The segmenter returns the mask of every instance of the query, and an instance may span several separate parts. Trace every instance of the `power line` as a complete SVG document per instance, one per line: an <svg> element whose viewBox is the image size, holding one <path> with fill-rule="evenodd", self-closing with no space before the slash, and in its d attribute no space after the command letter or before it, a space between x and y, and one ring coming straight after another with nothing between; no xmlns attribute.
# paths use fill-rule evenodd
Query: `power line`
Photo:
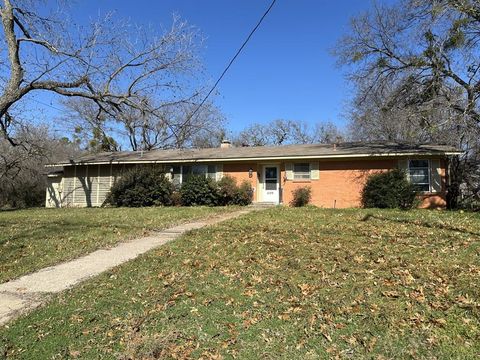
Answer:
<svg viewBox="0 0 480 360"><path fill-rule="evenodd" d="M61 109L46 103L33 98L29 99L34 101L38 103L39 104L49 107L58 111L63 111L61 112L66 111Z"/></svg>
<svg viewBox="0 0 480 360"><path fill-rule="evenodd" d="M246 46L250 39L259 27L272 8L276 2L276 0L273 0L270 5L259 20L255 26L249 34L243 43L221 74L215 83L201 102L196 108L190 116L186 122L193 118L193 117L199 110L204 104L208 98L213 92L224 76L243 49Z"/></svg>
<svg viewBox="0 0 480 360"><path fill-rule="evenodd" d="M263 14L255 26L251 31L240 47L232 58L219 77L212 87L200 103L189 117L186 122L192 119L216 88L236 59L240 54L251 38L260 26L263 21L275 4L277 0L273 0L269 6ZM38 103L59 111L64 111L60 109L48 104L35 99L31 99Z"/></svg>

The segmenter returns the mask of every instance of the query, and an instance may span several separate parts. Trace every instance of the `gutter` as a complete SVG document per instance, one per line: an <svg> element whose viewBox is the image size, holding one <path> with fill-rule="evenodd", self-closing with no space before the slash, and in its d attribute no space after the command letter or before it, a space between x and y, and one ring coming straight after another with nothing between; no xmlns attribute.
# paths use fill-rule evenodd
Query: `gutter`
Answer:
<svg viewBox="0 0 480 360"><path fill-rule="evenodd" d="M267 157L252 157L230 158L214 158L188 159L152 160L138 160L126 161L116 160L106 161L76 162L49 164L45 165L45 167L67 166L84 165L99 165L122 164L161 164L184 163L198 163L221 162L252 161L292 160L313 159L348 159L369 158L374 157L378 158L395 157L414 157L437 156L445 156L460 155L464 152L454 151L453 152L431 153L418 153L414 152L408 153L391 153L369 154L355 154L323 155L311 155L307 156L303 155Z"/></svg>

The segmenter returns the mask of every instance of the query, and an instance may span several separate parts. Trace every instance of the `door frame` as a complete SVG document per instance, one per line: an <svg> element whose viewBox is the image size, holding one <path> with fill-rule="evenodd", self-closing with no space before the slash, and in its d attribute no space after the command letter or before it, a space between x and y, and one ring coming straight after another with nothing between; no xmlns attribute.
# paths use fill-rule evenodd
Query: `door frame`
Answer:
<svg viewBox="0 0 480 360"><path fill-rule="evenodd" d="M275 202L275 204L280 204L281 181L281 173L280 164L276 163L272 163L274 164L262 164L262 175L261 179L262 183L262 192L261 197L262 201L268 201L265 199L266 185L266 176L265 178L266 173L265 168L270 167L275 167L277 170L277 198Z"/></svg>

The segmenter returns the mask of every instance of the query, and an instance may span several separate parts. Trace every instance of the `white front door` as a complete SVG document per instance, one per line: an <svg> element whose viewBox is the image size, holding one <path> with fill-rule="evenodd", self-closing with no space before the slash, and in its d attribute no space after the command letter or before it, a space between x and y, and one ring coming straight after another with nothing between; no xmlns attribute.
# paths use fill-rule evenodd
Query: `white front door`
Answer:
<svg viewBox="0 0 480 360"><path fill-rule="evenodd" d="M263 196L262 200L265 202L272 202L278 204L279 202L279 178L280 176L279 171L279 167L275 165L268 165L263 168L264 179L263 188Z"/></svg>

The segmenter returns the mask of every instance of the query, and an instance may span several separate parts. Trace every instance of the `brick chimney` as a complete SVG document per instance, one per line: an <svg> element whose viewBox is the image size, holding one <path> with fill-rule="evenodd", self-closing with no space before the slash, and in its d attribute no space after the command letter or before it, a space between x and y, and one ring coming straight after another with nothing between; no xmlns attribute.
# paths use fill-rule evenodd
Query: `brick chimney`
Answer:
<svg viewBox="0 0 480 360"><path fill-rule="evenodd" d="M224 139L221 143L220 148L229 148L233 147L233 146L230 140Z"/></svg>

